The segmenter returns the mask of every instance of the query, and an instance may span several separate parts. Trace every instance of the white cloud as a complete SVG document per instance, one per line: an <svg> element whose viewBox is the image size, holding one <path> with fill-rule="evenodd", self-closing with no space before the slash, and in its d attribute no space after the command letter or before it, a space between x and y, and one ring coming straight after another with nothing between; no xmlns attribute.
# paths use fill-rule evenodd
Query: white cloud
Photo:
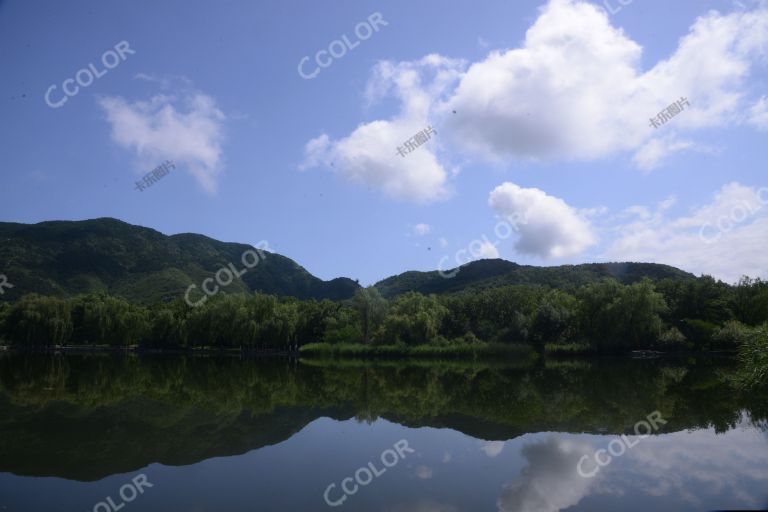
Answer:
<svg viewBox="0 0 768 512"><path fill-rule="evenodd" d="M768 480L768 471L764 463L766 454L764 442L758 442L758 433L747 427L744 417L737 428L716 435L714 429L698 430L651 437L642 440L631 452L631 466L614 465L605 468L607 485L601 489L595 489L595 493L614 494L628 488L652 496L679 497L696 509L714 508L705 506L724 495L733 495L733 509L761 508L765 494L760 491Z"/></svg>
<svg viewBox="0 0 768 512"><path fill-rule="evenodd" d="M489 204L502 218L523 219L516 223L518 236L515 247L518 252L543 258L563 258L576 255L582 252L588 247L597 243L597 239L588 221L576 210L559 198L548 195L543 191L535 188L523 188L507 181L494 189L489 196Z"/></svg>
<svg viewBox="0 0 768 512"><path fill-rule="evenodd" d="M405 157L398 156L395 149L421 129L415 124L404 121L375 121L358 127L350 136L334 142L325 134L309 142L305 149L306 159L300 168L307 168L322 165L334 168L339 175L349 181L381 191L389 197L424 203L446 198L450 194L446 183L447 177L446 172L432 151L424 145Z"/></svg>
<svg viewBox="0 0 768 512"><path fill-rule="evenodd" d="M481 241L477 239L477 247L474 246L475 242L471 243L469 247L469 250L473 257L483 259L491 259L500 258L500 254L497 248L494 244L487 240Z"/></svg>
<svg viewBox="0 0 768 512"><path fill-rule="evenodd" d="M454 96L437 109L443 112L457 111L458 115L447 117L447 132L470 152L491 161L509 158L531 158L596 159L621 151L638 151L635 163L645 169L657 166L664 155L692 147L691 141L679 141L672 135L659 140L648 119L681 97L686 97L691 105L661 128L672 133L710 127L729 122L742 106L743 83L758 55L764 54L768 37L768 8L723 15L713 11L697 19L670 58L660 62L645 73L641 68L642 48L621 30L611 26L609 18L596 5L574 0L551 0L526 35L524 43L520 48L492 52L485 60L473 64L462 78Z"/></svg>
<svg viewBox="0 0 768 512"><path fill-rule="evenodd" d="M431 226L425 223L418 223L412 227L412 233L417 236L424 236L431 232Z"/></svg>
<svg viewBox="0 0 768 512"><path fill-rule="evenodd" d="M710 274L728 282L734 282L744 274L754 277L767 277L768 255L765 250L765 242L768 238L768 188L753 188L734 182L722 187L715 195L712 202L692 210L689 214L674 218L666 215L667 203L662 203L654 213L644 207L632 207L626 212L638 215L636 219L614 227L620 234L609 247L604 257L613 260L657 262L673 265L697 274Z"/></svg>
<svg viewBox="0 0 768 512"><path fill-rule="evenodd" d="M642 68L642 47L617 26L599 6L579 0L550 0L528 31L520 48L492 50L485 59L471 64L434 54L409 62L382 61L374 67L364 93L369 106L390 95L400 102L400 112L388 119L378 119L360 125L347 136L335 140L325 133L307 143L301 168L329 166L343 178L381 191L390 197L424 203L443 199L451 195L450 179L461 169L447 160L460 152L482 161L501 162L511 159L593 160L625 152L634 153L633 163L645 172L661 166L670 155L684 151L708 149L689 138L693 131L746 121L757 126L765 126L766 101L755 103L748 118L741 113L747 109L749 100L745 82L757 62L764 62L768 43L768 10L763 3L751 10L741 9L725 15L713 10L695 20L672 54L646 70ZM396 148L431 123L440 130L436 138L404 157L397 155ZM685 109L656 131L649 119L683 97L689 102Z"/></svg>
<svg viewBox="0 0 768 512"><path fill-rule="evenodd" d="M448 242L446 238L442 237L440 238L439 238L438 242L441 248L445 248L448 246Z"/></svg>
<svg viewBox="0 0 768 512"><path fill-rule="evenodd" d="M650 171L660 166L665 158L675 153L691 148L694 144L690 141L683 141L672 138L654 138L642 145L637 151L634 156L633 161L637 167L644 171Z"/></svg>
<svg viewBox="0 0 768 512"><path fill-rule="evenodd" d="M608 208L605 206L599 206L597 207L589 208L585 208L579 209L579 214L586 218L598 218L604 215L608 212Z"/></svg>
<svg viewBox="0 0 768 512"><path fill-rule="evenodd" d="M589 496L604 503L619 502L630 494L644 499L664 497L669 502L681 500L691 509L704 510L710 504L727 499L736 508L758 508L763 503L765 482L768 476L765 465L766 449L761 437L744 414L736 428L717 434L713 428L654 435L643 439L632 436L632 448L619 458L615 457L592 478L579 476L578 463L585 454L590 460L582 467L588 470L594 467L595 450L606 447L607 437L588 435L561 435L523 446L521 453L529 464L521 470L519 477L506 486L497 503L499 512L553 512L570 509Z"/></svg>
<svg viewBox="0 0 768 512"><path fill-rule="evenodd" d="M768 97L763 96L750 108L748 122L759 129L764 130L768 130Z"/></svg>
<svg viewBox="0 0 768 512"><path fill-rule="evenodd" d="M309 141L305 148L305 159L299 169L323 166L332 168L344 179L378 190L392 198L424 203L440 200L449 196L448 173L436 156L436 133L430 140L404 156L398 154L397 148L432 124L429 119L429 106L458 76L462 63L435 55L429 55L418 61L401 63L381 62L374 68L366 90L366 98L371 105L390 93L401 99L401 111L390 120L376 120L359 125L351 134L338 140L332 140L326 133Z"/></svg>
<svg viewBox="0 0 768 512"><path fill-rule="evenodd" d="M446 168L431 149L422 152L423 162L393 161L394 147L413 135L430 119L438 121L444 141L480 159L493 162L511 159L597 159L621 152L634 152L634 164L645 171L658 167L671 153L700 148L679 134L736 122L748 96L744 84L754 65L764 57L768 43L768 9L762 7L725 14L712 11L696 19L671 56L643 71L641 46L620 29L613 26L603 8L581 0L550 0L528 31L520 48L491 51L485 59L471 64L433 54L412 62L380 62L374 69L365 92L370 104L392 93L401 103L401 112L390 120L381 120L362 125L348 137L328 145L342 158L342 175L382 189L390 195L424 202L445 197ZM650 126L650 118L683 97L690 105L657 131ZM364 169L350 161L347 151L366 154ZM764 105L756 104L752 122L761 123ZM394 185L404 176L423 175L401 186ZM385 151L371 150L370 145L386 145ZM308 148L309 160L316 159Z"/></svg>
<svg viewBox="0 0 768 512"><path fill-rule="evenodd" d="M112 129L111 139L123 148L134 150L139 158L138 165L146 172L164 160L172 160L178 167L189 169L206 191L212 194L216 189L218 176L222 170L222 148L224 115L218 108L213 98L199 92L185 94L182 99L166 95L157 95L146 101L130 102L121 97L107 97L99 99L99 104L106 114Z"/></svg>

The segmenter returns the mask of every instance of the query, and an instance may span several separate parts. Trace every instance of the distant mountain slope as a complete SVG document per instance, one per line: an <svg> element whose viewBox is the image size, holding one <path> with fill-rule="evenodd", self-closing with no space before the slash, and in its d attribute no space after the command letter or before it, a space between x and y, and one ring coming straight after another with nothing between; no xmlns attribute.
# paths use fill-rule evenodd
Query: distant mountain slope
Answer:
<svg viewBox="0 0 768 512"><path fill-rule="evenodd" d="M52 221L35 224L0 223L0 274L6 274L13 287L0 296L0 300L13 300L28 292L62 296L93 292L103 292L145 303L180 298L191 284L201 287L202 281L229 264L242 271L241 254L254 247L245 244L221 242L202 235L189 233L168 236L154 230L109 218L82 221ZM537 284L560 288L578 286L612 276L625 283L631 283L646 277L656 280L667 278L695 278L690 274L666 265L643 263L602 263L548 267L525 266L499 259L470 262L456 271L442 273L411 271L381 280L376 286L386 298L410 291L425 293L445 293L518 284ZM359 285L346 277L323 282L289 258L265 250L266 257L225 289L230 293L259 291L284 296L339 300L350 298Z"/></svg>
<svg viewBox="0 0 768 512"><path fill-rule="evenodd" d="M584 285L610 276L624 283L632 283L647 277L655 281L665 278L694 279L694 275L667 265L648 263L598 263L549 267L525 266L500 259L488 259L471 262L457 269L441 272L435 271L425 272L411 271L384 279L375 285L384 297L392 297L410 291L425 293L447 293L470 289L490 288L508 285L523 284L533 285L537 284L560 288Z"/></svg>
<svg viewBox="0 0 768 512"><path fill-rule="evenodd" d="M0 223L0 273L5 274L14 287L5 291L0 300L11 300L30 292L54 295L70 295L89 292L102 292L123 296L133 301L148 302L180 298L191 284L201 285L202 281L230 263L239 271L245 268L241 261L242 253L254 247L244 244L222 242L197 234L183 234L168 236L151 229L133 225L111 218L81 221L53 221L34 224ZM351 297L359 285L346 277L324 282L287 257L265 251L265 258L225 289L231 293L256 291L302 298L326 298L338 300Z"/></svg>

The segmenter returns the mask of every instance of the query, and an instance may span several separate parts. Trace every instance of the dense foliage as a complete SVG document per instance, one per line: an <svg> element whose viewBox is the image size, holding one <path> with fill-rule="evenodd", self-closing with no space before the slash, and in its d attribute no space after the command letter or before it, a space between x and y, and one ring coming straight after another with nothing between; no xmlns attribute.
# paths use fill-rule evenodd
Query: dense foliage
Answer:
<svg viewBox="0 0 768 512"><path fill-rule="evenodd" d="M28 293L65 297L86 293L103 293L125 297L132 301L146 304L180 298L192 282L199 287L204 279L212 277L223 267L232 265L238 274L225 291L232 293L260 292L304 298L348 299L360 285L345 277L323 282L291 259L267 250L258 252L265 256L256 266L239 275L243 268L242 255L254 247L245 244L221 242L199 234L190 233L167 236L155 230L108 218L81 221L54 221L35 224L0 223L0 274L5 274L13 285L0 294L0 301L13 301Z"/></svg>
<svg viewBox="0 0 768 512"><path fill-rule="evenodd" d="M740 347L739 354L741 366L738 377L738 381L742 388L752 392L757 392L764 395L768 390L768 327L764 326L763 328L754 329L747 333Z"/></svg>
<svg viewBox="0 0 768 512"><path fill-rule="evenodd" d="M227 293L263 293L307 299L348 300L360 286L349 277L324 281L314 276L291 259L265 250L266 257L255 267L240 275L242 254L253 249L250 245L221 242L199 234L187 233L168 236L151 229L108 218L81 221L54 221L35 224L0 223L0 274L6 275L13 286L0 295L0 301L13 301L28 293L65 297L91 293L114 295L147 305L157 302L170 301L182 296L192 283L199 288L204 280L213 277L222 268L232 264L239 274L224 288ZM408 272L381 280L375 287L387 300L410 291L441 294L514 285L540 285L570 290L611 277L626 285L648 278L655 282L665 278L680 280L696 279L692 275L670 266L647 263L601 263L547 267L526 266L499 259L474 261L448 273L452 278L447 280L438 272Z"/></svg>
<svg viewBox="0 0 768 512"><path fill-rule="evenodd" d="M429 272L411 271L384 279L375 285L384 297L391 298L409 291L415 291L425 294L437 294L450 293L468 290L479 290L520 284L525 285L539 285L563 289L572 289L609 278L615 279L623 284L631 284L647 278L655 282L665 279L686 280L696 279L693 275L671 266L651 263L616 262L612 263L594 263L545 267L522 265L501 259L486 259L472 262L448 271L433 271Z"/></svg>
<svg viewBox="0 0 768 512"><path fill-rule="evenodd" d="M262 294L218 294L199 307L191 308L181 300L147 306L131 303L122 298L91 294L68 298L28 295L17 301L0 305L0 340L22 347L63 344L128 346L133 345L155 348L225 348L294 350L307 343L389 345L409 347L491 344L525 345L541 353L550 346L576 343L596 352L623 352L636 349L677 350L736 349L750 339L750 329L768 322L768 284L760 280L744 279L735 287L707 278L691 280L664 279L655 284L647 279L627 285L610 278L566 291L542 286L516 285L441 295L425 295L412 291L386 301L375 288L358 289L353 298L345 301L301 300Z"/></svg>

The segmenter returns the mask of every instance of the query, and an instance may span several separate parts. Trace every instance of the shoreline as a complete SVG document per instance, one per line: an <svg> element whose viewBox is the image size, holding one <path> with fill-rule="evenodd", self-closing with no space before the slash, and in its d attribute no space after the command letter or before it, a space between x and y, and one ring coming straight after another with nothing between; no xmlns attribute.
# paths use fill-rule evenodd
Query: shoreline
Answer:
<svg viewBox="0 0 768 512"><path fill-rule="evenodd" d="M308 359L380 360L385 359L424 359L428 360L457 359L475 360L501 357L512 360L534 360L540 357L530 346L514 344L450 345L446 346L434 345L421 345L413 346L391 345L342 344L310 343L290 350L243 348L211 348L207 347L189 348L158 348L135 346L120 347L108 346L79 345L31 347L15 347L11 345L0 345L0 353L87 354L120 354L232 356L285 357ZM590 359L608 357L624 357L634 359L653 359L698 356L731 358L736 356L736 351L717 350L709 351L668 351L639 350L620 353L598 352L589 349L585 346L583 350L559 350L555 347L548 346L543 356L552 359Z"/></svg>

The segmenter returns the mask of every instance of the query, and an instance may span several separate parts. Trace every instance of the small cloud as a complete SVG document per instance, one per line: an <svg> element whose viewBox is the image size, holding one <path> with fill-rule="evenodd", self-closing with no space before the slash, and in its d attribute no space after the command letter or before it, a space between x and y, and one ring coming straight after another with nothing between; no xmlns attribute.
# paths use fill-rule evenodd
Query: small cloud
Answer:
<svg viewBox="0 0 768 512"><path fill-rule="evenodd" d="M671 195L659 203L658 208L659 206L659 210L663 211L668 209L672 207L677 202L677 198L675 195Z"/></svg>
<svg viewBox="0 0 768 512"><path fill-rule="evenodd" d="M174 84L182 88L192 88L192 81L183 76L165 76L161 77L156 75L143 73L137 73L133 79L145 81L159 85L163 89L170 89Z"/></svg>
<svg viewBox="0 0 768 512"><path fill-rule="evenodd" d="M427 234L431 231L431 229L430 225L424 223L420 223L413 226L412 227L412 233L417 236L423 236Z"/></svg>
<svg viewBox="0 0 768 512"><path fill-rule="evenodd" d="M449 245L447 239L443 237L442 237L438 239L438 242L441 248L445 248Z"/></svg>
<svg viewBox="0 0 768 512"><path fill-rule="evenodd" d="M604 206L598 206L600 207L578 209L578 213L585 218L593 218L600 217L604 215L608 212L608 208Z"/></svg>
<svg viewBox="0 0 768 512"><path fill-rule="evenodd" d="M433 474L433 470L430 468L426 466L422 465L417 468L416 475L419 479L428 479L432 478Z"/></svg>
<svg viewBox="0 0 768 512"><path fill-rule="evenodd" d="M648 172L660 166L666 158L675 153L692 148L695 145L690 141L683 141L672 138L654 138L642 145L635 154L633 161L636 166L643 171Z"/></svg>
<svg viewBox="0 0 768 512"><path fill-rule="evenodd" d="M763 96L750 108L749 112L748 123L756 127L761 130L768 130L768 97Z"/></svg>
<svg viewBox="0 0 768 512"><path fill-rule="evenodd" d="M505 441L490 441L485 443L481 446L481 450L489 457L494 458L498 456L502 451L505 446Z"/></svg>
<svg viewBox="0 0 768 512"><path fill-rule="evenodd" d="M482 259L495 259L500 257L500 253L495 245L489 241L485 240L486 241L482 241L477 249L471 246L469 249L473 256Z"/></svg>

